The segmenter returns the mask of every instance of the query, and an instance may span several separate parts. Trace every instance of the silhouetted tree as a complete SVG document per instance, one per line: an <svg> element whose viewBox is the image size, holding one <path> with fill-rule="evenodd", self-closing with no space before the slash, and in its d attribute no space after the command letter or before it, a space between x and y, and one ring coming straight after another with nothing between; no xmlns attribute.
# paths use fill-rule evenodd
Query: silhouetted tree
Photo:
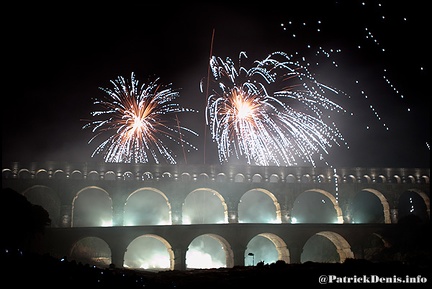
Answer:
<svg viewBox="0 0 432 289"><path fill-rule="evenodd" d="M26 197L20 194L14 190L9 188L3 188L0 198L0 230L2 230L1 244L2 248L9 248L30 249L32 241L39 236L44 233L45 227L50 225L51 220L47 211L42 206L33 204L28 201Z"/></svg>

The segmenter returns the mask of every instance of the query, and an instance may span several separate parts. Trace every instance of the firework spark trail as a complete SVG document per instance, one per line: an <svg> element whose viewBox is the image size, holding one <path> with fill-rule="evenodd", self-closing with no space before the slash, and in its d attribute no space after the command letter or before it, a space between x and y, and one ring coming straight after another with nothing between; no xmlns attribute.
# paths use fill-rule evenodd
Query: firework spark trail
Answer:
<svg viewBox="0 0 432 289"><path fill-rule="evenodd" d="M109 136L93 151L92 158L97 154L102 153L106 162L147 163L152 159L157 163L164 159L171 164L177 163L174 152L164 143L163 138L167 139L183 147L185 145L197 150L192 144L185 140L185 132L198 136L195 132L185 127L180 126L178 122L177 113L188 112L196 112L191 109L179 107L179 104L173 102L179 95L178 91L173 90L168 86L163 87L159 82L159 78L141 85L132 72L130 81L122 77L118 77L115 81L110 81L113 85L114 89L99 88L106 93L105 98L95 100L94 104L102 108L91 113L93 117L105 117L101 119L97 119L84 125L83 129L91 127L94 134L89 143L93 141L99 136ZM174 114L170 121L168 115Z"/></svg>
<svg viewBox="0 0 432 289"><path fill-rule="evenodd" d="M335 144L339 145L343 137L334 123L329 124L325 123L325 117L330 118L330 112L346 112L342 107L325 96L326 92L337 96L337 90L322 84L315 80L305 67L291 61L288 55L282 52L274 52L262 61L255 61L255 66L249 69L242 66L237 69L234 62L228 57L225 61L214 56L210 60L215 86L212 94L208 96L206 110L206 123L210 128L213 140L217 143L220 163L228 161L232 156L239 158L244 157L248 164L252 164L265 166L272 165L298 165L299 161L309 163L315 166L315 159L318 155L322 161L322 153L328 154L328 148ZM240 55L239 62L246 55L243 51Z"/></svg>

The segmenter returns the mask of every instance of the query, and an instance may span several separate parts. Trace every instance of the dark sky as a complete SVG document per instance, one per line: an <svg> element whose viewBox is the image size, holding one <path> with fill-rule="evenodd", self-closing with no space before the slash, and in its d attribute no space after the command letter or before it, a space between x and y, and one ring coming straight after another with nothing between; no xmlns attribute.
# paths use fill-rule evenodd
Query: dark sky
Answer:
<svg viewBox="0 0 432 289"><path fill-rule="evenodd" d="M251 5L205 4L187 4L171 6L167 3L149 5L111 6L95 8L74 6L53 7L21 4L6 11L10 19L3 28L4 70L2 149L2 165L17 161L102 161L101 156L90 157L98 142L87 143L93 135L90 130L81 129L94 109L93 98L105 94L99 88L112 88L110 81L122 76L128 79L133 71L138 79L144 82L150 77L157 76L164 83L171 83L173 88L180 89L179 104L199 110L196 115L183 117L182 122L200 134L199 138L191 139L200 150L187 156L187 163L217 163L216 149L204 124L205 97L199 90L200 81L206 78L211 47L213 55L237 61L239 53L244 50L250 59L262 59L274 51L284 51L310 63L310 70L319 81L344 92L350 99L342 101L345 108L354 113L354 117L340 119L338 125L349 146L333 147L326 158L335 166L404 167L429 167L430 146L430 44L427 38L430 29L425 1L288 1L282 6L271 1ZM204 147L205 135L208 142ZM181 155L178 162L184 162Z"/></svg>

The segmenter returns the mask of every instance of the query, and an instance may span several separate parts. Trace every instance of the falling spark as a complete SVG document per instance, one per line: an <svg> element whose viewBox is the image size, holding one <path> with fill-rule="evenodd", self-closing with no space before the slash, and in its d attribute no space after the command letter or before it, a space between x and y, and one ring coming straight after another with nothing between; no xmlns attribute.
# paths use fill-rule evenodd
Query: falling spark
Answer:
<svg viewBox="0 0 432 289"><path fill-rule="evenodd" d="M172 102L179 97L179 92L171 89L170 85L164 86L158 83L159 78L146 84L140 84L132 72L130 81L120 76L114 81L110 81L113 85L114 89L99 88L106 93L104 99L95 99L94 104L102 108L91 113L92 117L103 117L87 123L83 128L91 127L95 136L90 139L89 143L102 135L107 137L93 152L92 157L102 152L105 162L146 163L153 159L155 163L160 163L161 159L165 159L168 164L177 164L174 152L165 144L164 139L168 140L182 147L187 146L197 151L195 146L185 140L185 132L198 136L195 132L185 127L180 126L177 116L178 113L196 111L186 108L182 108L179 104Z"/></svg>

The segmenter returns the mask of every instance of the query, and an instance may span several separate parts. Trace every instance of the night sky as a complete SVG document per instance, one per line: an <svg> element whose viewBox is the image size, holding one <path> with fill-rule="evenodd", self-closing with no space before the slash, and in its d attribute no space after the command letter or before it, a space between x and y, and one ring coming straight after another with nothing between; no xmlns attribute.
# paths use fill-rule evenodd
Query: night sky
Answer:
<svg viewBox="0 0 432 289"><path fill-rule="evenodd" d="M262 59L274 51L282 51L291 54L308 67L318 81L342 91L340 102L353 116L338 118L338 125L348 145L334 146L326 157L334 167L429 167L430 151L430 44L427 36L430 32L426 1L288 1L282 6L271 1L251 5L205 4L153 4L105 6L97 8L70 6L53 7L22 4L4 11L10 20L3 27L4 71L2 147L2 159L3 167L11 162L56 161L84 162L103 161L101 156L90 157L98 142L87 143L93 135L91 131L81 129L92 118L90 113L94 110L93 98L105 94L99 87L112 88L110 81L122 76L128 79L133 71L137 79L143 82L154 75L180 92L179 104L198 110L197 114L181 116L181 122L201 135L190 140L200 149L186 156L178 156L179 163L198 164L218 163L216 148L205 125L204 112L206 97L199 89L200 81L207 77L210 54L223 58L230 57L236 62L241 51L246 51L249 60Z"/></svg>

